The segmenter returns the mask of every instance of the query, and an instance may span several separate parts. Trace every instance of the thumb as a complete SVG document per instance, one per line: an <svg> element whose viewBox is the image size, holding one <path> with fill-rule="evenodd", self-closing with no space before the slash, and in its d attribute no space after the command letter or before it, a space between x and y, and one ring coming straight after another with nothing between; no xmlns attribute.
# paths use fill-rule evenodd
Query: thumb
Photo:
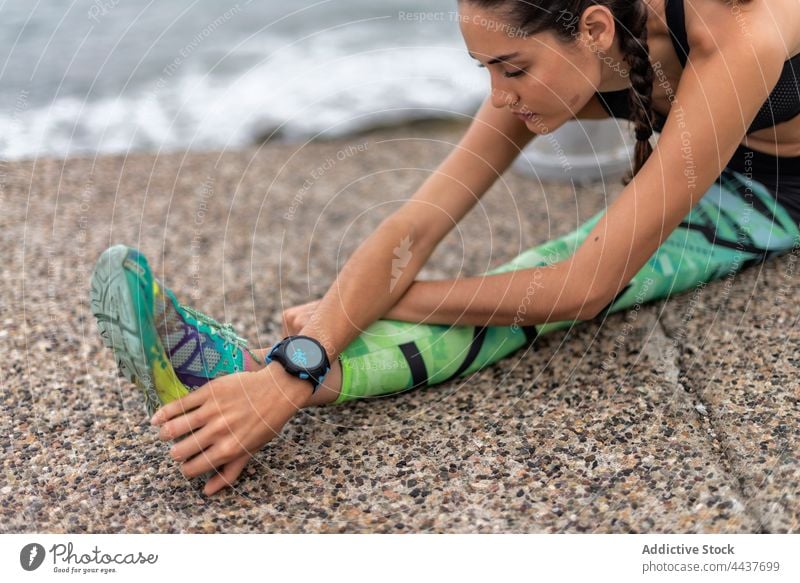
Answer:
<svg viewBox="0 0 800 583"><path fill-rule="evenodd" d="M286 317L285 317L283 318L282 319L282 337L287 337L290 333L289 324Z"/></svg>

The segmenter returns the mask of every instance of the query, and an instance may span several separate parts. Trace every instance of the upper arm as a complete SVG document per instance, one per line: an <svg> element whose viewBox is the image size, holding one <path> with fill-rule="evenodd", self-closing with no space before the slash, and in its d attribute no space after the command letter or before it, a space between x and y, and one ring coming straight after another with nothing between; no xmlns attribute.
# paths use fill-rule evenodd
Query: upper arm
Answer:
<svg viewBox="0 0 800 583"><path fill-rule="evenodd" d="M681 78L673 105L655 149L638 173L613 202L569 261L577 284L583 287L595 310L601 310L627 284L714 183L738 146L761 106L776 83L782 67L781 52L769 43L737 42L709 51L694 50Z"/></svg>
<svg viewBox="0 0 800 583"><path fill-rule="evenodd" d="M447 234L472 208L535 135L517 118L507 110L494 108L489 97L479 109L465 134L453 150L406 203L394 214L414 223L416 232L430 245L435 247Z"/></svg>

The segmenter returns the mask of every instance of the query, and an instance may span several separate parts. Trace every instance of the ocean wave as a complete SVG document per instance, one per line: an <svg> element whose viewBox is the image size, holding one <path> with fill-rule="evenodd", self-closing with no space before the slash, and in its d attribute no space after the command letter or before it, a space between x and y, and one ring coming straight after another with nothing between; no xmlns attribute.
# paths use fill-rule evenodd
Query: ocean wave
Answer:
<svg viewBox="0 0 800 583"><path fill-rule="evenodd" d="M305 35L257 37L231 47L207 46L182 60L179 53L154 76L126 83L118 93L57 96L50 104L22 105L0 115L0 156L9 159L46 155L63 156L98 152L109 153L148 150L217 149L247 147L267 135L291 140L348 135L376 125L428 118L457 117L474 112L489 89L488 74L475 67L458 35L456 24L402 29L402 22L377 20L368 22L351 21L344 25L311 29Z"/></svg>

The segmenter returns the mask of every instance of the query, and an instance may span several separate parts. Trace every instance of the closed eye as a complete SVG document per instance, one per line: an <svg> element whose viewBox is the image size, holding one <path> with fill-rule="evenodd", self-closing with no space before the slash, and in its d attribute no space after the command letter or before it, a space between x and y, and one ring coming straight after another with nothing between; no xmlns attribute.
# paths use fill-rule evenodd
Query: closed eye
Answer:
<svg viewBox="0 0 800 583"><path fill-rule="evenodd" d="M519 68L515 71L511 72L503 72L503 74L506 78L510 78L517 77L525 73L525 69ZM479 63L476 66L480 68L486 68L485 64Z"/></svg>

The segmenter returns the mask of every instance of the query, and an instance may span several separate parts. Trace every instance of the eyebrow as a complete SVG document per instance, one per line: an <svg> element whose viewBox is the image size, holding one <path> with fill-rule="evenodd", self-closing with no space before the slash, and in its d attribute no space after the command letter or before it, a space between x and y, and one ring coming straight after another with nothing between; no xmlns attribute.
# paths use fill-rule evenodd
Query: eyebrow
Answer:
<svg viewBox="0 0 800 583"><path fill-rule="evenodd" d="M510 54L498 56L491 59L486 63L489 65L495 64L503 61L507 61L516 57L519 55L519 52L515 52ZM469 56L474 59L479 60L470 52L468 52Z"/></svg>

